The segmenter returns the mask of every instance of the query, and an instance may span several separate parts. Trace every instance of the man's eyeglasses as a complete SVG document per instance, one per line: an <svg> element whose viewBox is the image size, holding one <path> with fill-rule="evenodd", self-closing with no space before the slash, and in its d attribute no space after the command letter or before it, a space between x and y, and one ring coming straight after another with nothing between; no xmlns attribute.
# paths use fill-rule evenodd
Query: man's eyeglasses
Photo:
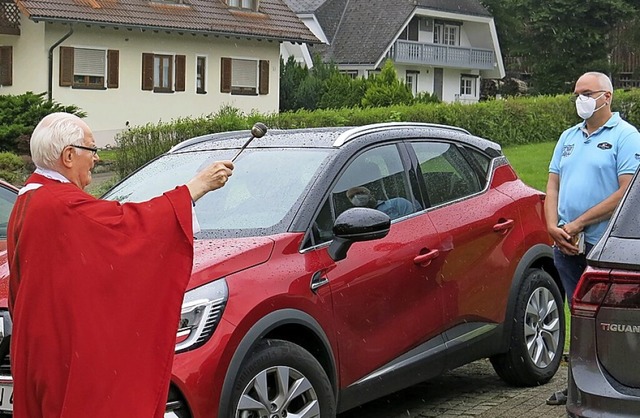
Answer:
<svg viewBox="0 0 640 418"><path fill-rule="evenodd" d="M68 145L74 148L81 149L89 151L91 151L93 156L97 155L98 149L97 147L89 147L78 145Z"/></svg>
<svg viewBox="0 0 640 418"><path fill-rule="evenodd" d="M578 94L574 94L571 96L571 100L575 102L581 96L591 98L595 95L599 93L604 93L608 91L606 90L596 90L598 91L585 92Z"/></svg>

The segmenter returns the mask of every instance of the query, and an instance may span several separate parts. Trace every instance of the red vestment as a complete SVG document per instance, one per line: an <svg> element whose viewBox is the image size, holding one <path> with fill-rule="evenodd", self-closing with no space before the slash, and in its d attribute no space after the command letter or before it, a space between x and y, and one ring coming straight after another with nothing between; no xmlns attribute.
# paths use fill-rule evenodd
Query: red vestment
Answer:
<svg viewBox="0 0 640 418"><path fill-rule="evenodd" d="M69 418L157 418L163 416L167 397L181 304L193 262L192 208L188 188L181 186L147 202L122 204L96 199L70 183L62 183L34 174L26 182L44 185L19 196L9 222L8 251L10 266L9 302L13 323L11 342L11 359L14 382L14 418L64 417Z"/></svg>

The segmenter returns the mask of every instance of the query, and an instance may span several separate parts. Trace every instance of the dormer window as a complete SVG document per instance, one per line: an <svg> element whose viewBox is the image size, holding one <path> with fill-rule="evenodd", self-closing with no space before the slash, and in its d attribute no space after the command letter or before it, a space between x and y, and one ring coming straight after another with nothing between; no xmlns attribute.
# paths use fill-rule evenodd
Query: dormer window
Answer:
<svg viewBox="0 0 640 418"><path fill-rule="evenodd" d="M258 4L259 0L227 0L227 4L229 7L247 10L256 11L258 10Z"/></svg>

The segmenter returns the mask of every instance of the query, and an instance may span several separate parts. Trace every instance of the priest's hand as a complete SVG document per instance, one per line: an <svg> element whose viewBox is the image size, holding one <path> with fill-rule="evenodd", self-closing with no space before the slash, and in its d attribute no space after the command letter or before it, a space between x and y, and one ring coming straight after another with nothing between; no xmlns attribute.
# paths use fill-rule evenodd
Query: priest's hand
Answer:
<svg viewBox="0 0 640 418"><path fill-rule="evenodd" d="M234 165L231 161L218 161L213 163L196 174L186 185L190 192L192 200L196 201L210 191L223 187L232 173Z"/></svg>

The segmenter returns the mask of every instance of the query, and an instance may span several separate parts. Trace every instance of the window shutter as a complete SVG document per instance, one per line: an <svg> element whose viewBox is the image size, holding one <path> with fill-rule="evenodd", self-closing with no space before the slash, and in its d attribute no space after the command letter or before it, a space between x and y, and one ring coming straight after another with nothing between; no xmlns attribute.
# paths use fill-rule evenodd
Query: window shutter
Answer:
<svg viewBox="0 0 640 418"><path fill-rule="evenodd" d="M107 88L119 88L119 50L107 50Z"/></svg>
<svg viewBox="0 0 640 418"><path fill-rule="evenodd" d="M12 86L12 46L0 46L0 86Z"/></svg>
<svg viewBox="0 0 640 418"><path fill-rule="evenodd" d="M74 47L62 47L61 45L59 52L60 56L59 67L59 86L73 86L74 70Z"/></svg>
<svg viewBox="0 0 640 418"><path fill-rule="evenodd" d="M185 91L185 84L186 62L186 55L175 55L175 91Z"/></svg>
<svg viewBox="0 0 640 418"><path fill-rule="evenodd" d="M269 93L269 60L259 60L259 94L263 95Z"/></svg>
<svg viewBox="0 0 640 418"><path fill-rule="evenodd" d="M153 66L154 62L154 54L146 53L142 53L142 90L153 90L154 72Z"/></svg>
<svg viewBox="0 0 640 418"><path fill-rule="evenodd" d="M227 58L223 57L221 60L221 84L220 91L223 93L230 93L231 91L232 62L231 58Z"/></svg>
<svg viewBox="0 0 640 418"><path fill-rule="evenodd" d="M105 51L97 49L75 48L74 51L74 67L73 74L87 76L104 77L105 73Z"/></svg>

